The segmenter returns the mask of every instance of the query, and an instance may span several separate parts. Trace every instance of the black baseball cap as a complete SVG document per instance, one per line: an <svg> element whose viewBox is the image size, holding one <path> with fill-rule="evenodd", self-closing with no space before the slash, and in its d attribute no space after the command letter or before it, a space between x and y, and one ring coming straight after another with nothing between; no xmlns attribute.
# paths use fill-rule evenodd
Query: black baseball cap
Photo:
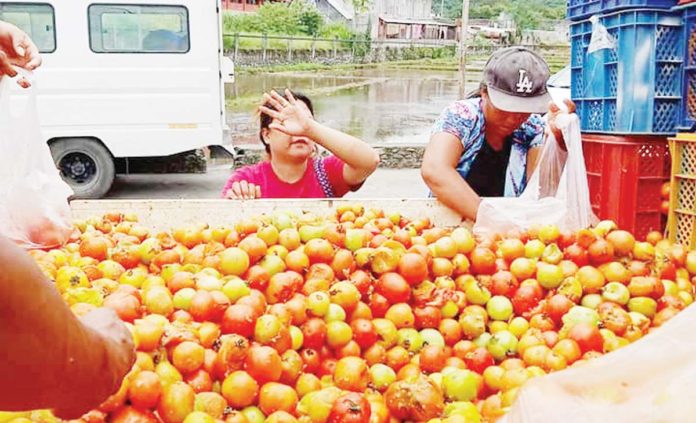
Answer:
<svg viewBox="0 0 696 423"><path fill-rule="evenodd" d="M545 113L548 109L548 104L552 99L547 90L547 82L550 76L549 68L544 59L532 51L523 47L508 47L497 51L491 55L483 71L483 82L487 87L488 95L494 107L503 111L521 113Z"/></svg>

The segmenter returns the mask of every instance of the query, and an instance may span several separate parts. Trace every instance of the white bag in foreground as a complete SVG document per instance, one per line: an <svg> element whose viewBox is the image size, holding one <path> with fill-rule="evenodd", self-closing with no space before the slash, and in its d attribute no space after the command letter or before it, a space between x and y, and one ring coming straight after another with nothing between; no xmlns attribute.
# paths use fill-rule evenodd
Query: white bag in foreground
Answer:
<svg viewBox="0 0 696 423"><path fill-rule="evenodd" d="M568 152L563 152L551 134L544 144L538 160L538 164L522 195L517 198L502 197L498 198L484 198L480 205L473 230L476 235L485 237L497 233L505 233L511 230L527 230L530 226L550 224L556 225L562 230L573 231L590 226L597 221L591 207L578 118L575 114L559 116L558 124L563 132L565 142Z"/></svg>
<svg viewBox="0 0 696 423"><path fill-rule="evenodd" d="M41 137L36 104L35 88L24 89L18 86L13 78L3 77L0 82L0 234L13 240L25 248L49 248L59 246L67 241L72 231L68 199L73 193L69 186L63 181L53 160L48 146Z"/></svg>
<svg viewBox="0 0 696 423"><path fill-rule="evenodd" d="M644 423L691 422L696 418L696 401L692 398L696 392L696 338L693 334L696 323L696 306L692 305L644 338L632 344L581 365L529 381L521 390L509 413L501 419L498 423L583 423L587 422Z"/></svg>

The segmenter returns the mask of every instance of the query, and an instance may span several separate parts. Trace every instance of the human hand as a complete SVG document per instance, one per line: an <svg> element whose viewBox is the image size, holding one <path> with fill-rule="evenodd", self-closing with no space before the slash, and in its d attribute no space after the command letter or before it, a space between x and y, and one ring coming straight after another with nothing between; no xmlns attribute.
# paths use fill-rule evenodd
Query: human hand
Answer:
<svg viewBox="0 0 696 423"><path fill-rule="evenodd" d="M16 76L17 72L13 66L16 66L28 70L35 70L41 63L41 59L37 47L32 41L27 34L15 26L6 22L0 21L0 79L5 75L12 77ZM29 81L25 78L21 78L17 81L20 86L26 88L30 86Z"/></svg>
<svg viewBox="0 0 696 423"><path fill-rule="evenodd" d="M54 414L58 417L64 419L75 419L96 408L111 395L118 391L124 378L132 368L136 358L134 342L130 332L114 311L106 308L99 308L80 317L80 321L102 340L107 355L106 368L99 370L105 372L103 382L96 381L94 386L90 393L75 393L76 397L74 401L62 408L55 409Z"/></svg>
<svg viewBox="0 0 696 423"><path fill-rule="evenodd" d="M571 100L567 98L563 100L567 110L563 110L553 101L549 102L549 110L547 116L547 121L548 123L547 130L553 134L559 146L565 151L568 151L564 141L563 134L557 123L558 117L562 115L575 113L576 109L575 103Z"/></svg>
<svg viewBox="0 0 696 423"><path fill-rule="evenodd" d="M314 121L312 114L304 102L296 100L290 91L286 89L285 93L287 100L274 91L264 94L264 102L272 105L273 109L261 105L260 110L276 120L268 126L269 128L278 130L288 135L295 136L306 136L310 130L311 126Z"/></svg>
<svg viewBox="0 0 696 423"><path fill-rule="evenodd" d="M246 181L237 181L232 184L232 188L227 191L226 196L227 199L241 200L242 199L256 199L261 198L261 193L260 186L250 183Z"/></svg>

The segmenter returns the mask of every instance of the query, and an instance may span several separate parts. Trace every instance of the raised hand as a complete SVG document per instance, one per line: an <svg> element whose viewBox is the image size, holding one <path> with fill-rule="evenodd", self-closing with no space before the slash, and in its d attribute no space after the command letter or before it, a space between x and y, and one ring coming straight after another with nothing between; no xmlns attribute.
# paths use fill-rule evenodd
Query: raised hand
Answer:
<svg viewBox="0 0 696 423"><path fill-rule="evenodd" d="M295 99L289 89L285 91L287 99L283 97L273 90L270 94L264 93L264 99L265 103L272 105L273 109L262 105L259 110L275 119L269 126L269 128L278 130L290 136L306 136L314 120L312 114L304 103Z"/></svg>
<svg viewBox="0 0 696 423"><path fill-rule="evenodd" d="M0 78L4 75L12 77L16 76L17 72L13 66L15 66L29 70L33 70L41 64L41 58L37 47L32 41L27 34L12 24L0 21ZM21 78L17 81L20 86L26 88L31 84L25 78Z"/></svg>
<svg viewBox="0 0 696 423"><path fill-rule="evenodd" d="M548 127L547 129L553 134L560 147L565 151L567 150L561 129L557 126L557 120L560 115L576 113L576 104L571 100L566 98L564 101L567 111L562 109L553 101L549 103L549 110L547 115Z"/></svg>

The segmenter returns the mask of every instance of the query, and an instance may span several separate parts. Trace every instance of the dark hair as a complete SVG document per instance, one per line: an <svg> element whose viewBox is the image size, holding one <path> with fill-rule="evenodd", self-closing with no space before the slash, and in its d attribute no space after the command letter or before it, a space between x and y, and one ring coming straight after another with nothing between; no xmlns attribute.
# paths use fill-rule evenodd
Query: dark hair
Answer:
<svg viewBox="0 0 696 423"><path fill-rule="evenodd" d="M260 140L264 146L267 153L270 154L270 146L265 140L263 134L264 129L268 129L273 120L271 116L265 113L261 112L260 115L260 127L259 136ZM301 93L291 91L293 97L297 100L301 101L306 104L313 116L314 112L312 101L308 97ZM283 98L287 99L286 95L284 94L284 90L275 90L279 93L283 93L281 94ZM275 108L269 103L265 103L264 106L271 109Z"/></svg>
<svg viewBox="0 0 696 423"><path fill-rule="evenodd" d="M483 91L484 93L487 89L487 85L483 82L481 82L479 87L476 89L471 91L465 95L465 99L481 98Z"/></svg>

